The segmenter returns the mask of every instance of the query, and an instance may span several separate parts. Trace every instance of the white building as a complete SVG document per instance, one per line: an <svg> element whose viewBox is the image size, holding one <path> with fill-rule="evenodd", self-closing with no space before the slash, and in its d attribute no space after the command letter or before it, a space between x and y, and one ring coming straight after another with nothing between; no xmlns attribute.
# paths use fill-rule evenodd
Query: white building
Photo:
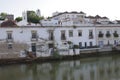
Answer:
<svg viewBox="0 0 120 80"><path fill-rule="evenodd" d="M115 46L120 44L120 24L119 26L115 24L111 25L103 25L99 26L101 25L97 26L96 27L96 35L97 45L102 46L108 45L112 45Z"/></svg>
<svg viewBox="0 0 120 80"><path fill-rule="evenodd" d="M79 12L73 11L71 12L57 12L53 13L52 18L51 16L48 20L44 20L41 22L43 26L57 26L55 25L60 26L93 26L95 24L99 24L97 23L102 24L109 24L110 21L109 18L105 17L102 17L98 15L94 16L86 16L86 13L82 12L83 11Z"/></svg>
<svg viewBox="0 0 120 80"><path fill-rule="evenodd" d="M103 47L107 45L107 46L112 45L112 46L116 46L120 44L120 26L119 21L111 22L108 18L104 17L97 16L93 17L89 16L90 17L86 17L86 14L82 12L74 12L54 13L53 17L50 18L46 20L41 20L42 26L36 25L35 24L29 25L27 21L27 13L25 12L23 12L23 19L18 26L13 22L9 21L6 23L7 27L6 25L5 27L5 23L1 25L0 30L0 53L20 53L20 51L26 49L35 53L40 55L37 56L42 56L38 53L41 52L41 53L45 52L48 57L47 53L51 53L51 49L56 48L59 50L67 50L71 48L78 48L83 50L84 49L89 48L93 48L97 46ZM40 17L40 12L38 9L37 13ZM13 27L10 26L14 25L13 26ZM79 50L78 53L79 55Z"/></svg>
<svg viewBox="0 0 120 80"><path fill-rule="evenodd" d="M53 20L58 21L58 26L74 26L72 25L76 26L80 26L80 25L85 23L84 19L86 15L84 12L78 12L75 11L71 12L57 12L53 13L53 16L49 19ZM46 23L47 25L47 22ZM50 26L51 26L51 25L50 24Z"/></svg>
<svg viewBox="0 0 120 80"><path fill-rule="evenodd" d="M40 21L43 27L44 26L60 26L59 21L58 20L50 19L45 19Z"/></svg>
<svg viewBox="0 0 120 80"><path fill-rule="evenodd" d="M33 52L36 52L44 49L45 50L49 50L51 48L55 47L59 49L69 49L70 44L67 43L70 42L71 42L71 45L75 45L79 48L84 48L96 46L95 29L95 27L86 26L78 27L72 27L74 26L68 27L46 27L44 28L35 26L31 27L26 26L23 26L19 27L1 27L0 30L0 34L2 34L0 38L1 49L1 51L3 47L1 46L4 46L4 50L2 51L9 53L11 50L14 54L16 48L19 49L15 52L18 53L22 50L26 49ZM19 45L17 48L16 45Z"/></svg>

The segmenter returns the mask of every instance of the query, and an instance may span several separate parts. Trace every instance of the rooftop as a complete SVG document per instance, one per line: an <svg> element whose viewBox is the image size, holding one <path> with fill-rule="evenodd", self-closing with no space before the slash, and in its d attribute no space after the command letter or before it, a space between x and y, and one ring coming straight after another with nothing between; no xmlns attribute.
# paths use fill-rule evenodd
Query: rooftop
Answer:
<svg viewBox="0 0 120 80"><path fill-rule="evenodd" d="M7 20L7 21L2 22L0 26L1 27L16 27L18 25L14 22L16 21L11 20Z"/></svg>

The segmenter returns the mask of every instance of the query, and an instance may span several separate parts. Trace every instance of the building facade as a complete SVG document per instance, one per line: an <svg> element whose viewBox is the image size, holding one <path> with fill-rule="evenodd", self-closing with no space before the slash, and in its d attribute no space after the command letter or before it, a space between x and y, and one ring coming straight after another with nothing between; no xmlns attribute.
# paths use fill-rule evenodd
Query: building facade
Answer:
<svg viewBox="0 0 120 80"><path fill-rule="evenodd" d="M120 26L116 25L106 25L102 26L96 26L96 35L97 45L101 46L101 47L106 45L110 45L115 46L120 44Z"/></svg>
<svg viewBox="0 0 120 80"><path fill-rule="evenodd" d="M120 45L120 21L108 21L110 20L106 17L101 17L98 15L94 17L92 16L85 16L87 15L83 12L70 12L58 13L54 13L52 17L48 19L44 20L41 21L41 26L36 24L32 25L26 25L28 24L27 19L27 13L25 12L23 12L23 20L20 22L18 23L22 24L17 26L17 24L15 22L10 20L2 22L0 26L0 53L19 53L24 50L26 50L33 53L34 54L38 53L39 54L39 57L41 54L40 53L46 54L52 52L53 49L59 49L57 50L68 51L64 53L69 53L69 49L73 49L75 48L81 50L86 50L94 48L99 48L97 47L103 48L106 46L116 47L116 46ZM38 9L37 13L40 17L40 12ZM70 53L74 53L74 49L73 51ZM80 52L81 51L76 52L79 54Z"/></svg>
<svg viewBox="0 0 120 80"><path fill-rule="evenodd" d="M42 50L47 50L55 47L59 49L68 49L70 46L69 42L70 44L71 42L71 48L75 45L79 48L85 48L94 46L98 45L96 44L95 31L95 27L84 26L80 27L72 27L74 26L68 27L47 27L43 28L41 27L37 27L33 26L35 27L6 27L1 27L0 29L0 33L1 35L0 40L1 46L5 44L3 52L4 50L4 52L9 50L15 52L14 50L17 50L18 54L21 50L25 50L25 49L36 53L38 51L41 49ZM22 45L20 46L16 47L16 45ZM0 47L2 49L3 47ZM18 48L19 47L21 48Z"/></svg>

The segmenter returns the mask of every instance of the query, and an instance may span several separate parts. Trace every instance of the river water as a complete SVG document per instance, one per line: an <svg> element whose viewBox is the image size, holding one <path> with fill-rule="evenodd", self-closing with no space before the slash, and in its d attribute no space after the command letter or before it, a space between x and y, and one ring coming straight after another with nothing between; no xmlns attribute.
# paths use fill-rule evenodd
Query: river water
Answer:
<svg viewBox="0 0 120 80"><path fill-rule="evenodd" d="M78 60L64 61L56 61L48 63L38 63L24 64L20 64L8 65L0 66L0 80L120 80L120 54L119 56L117 55L118 56L100 57L90 58L86 58Z"/></svg>

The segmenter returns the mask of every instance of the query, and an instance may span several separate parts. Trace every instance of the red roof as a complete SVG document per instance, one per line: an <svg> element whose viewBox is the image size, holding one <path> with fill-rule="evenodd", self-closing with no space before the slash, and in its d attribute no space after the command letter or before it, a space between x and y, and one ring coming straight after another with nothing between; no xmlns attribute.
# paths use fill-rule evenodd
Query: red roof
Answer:
<svg viewBox="0 0 120 80"><path fill-rule="evenodd" d="M0 27L17 27L17 23L16 25L15 21L9 20L2 22Z"/></svg>

